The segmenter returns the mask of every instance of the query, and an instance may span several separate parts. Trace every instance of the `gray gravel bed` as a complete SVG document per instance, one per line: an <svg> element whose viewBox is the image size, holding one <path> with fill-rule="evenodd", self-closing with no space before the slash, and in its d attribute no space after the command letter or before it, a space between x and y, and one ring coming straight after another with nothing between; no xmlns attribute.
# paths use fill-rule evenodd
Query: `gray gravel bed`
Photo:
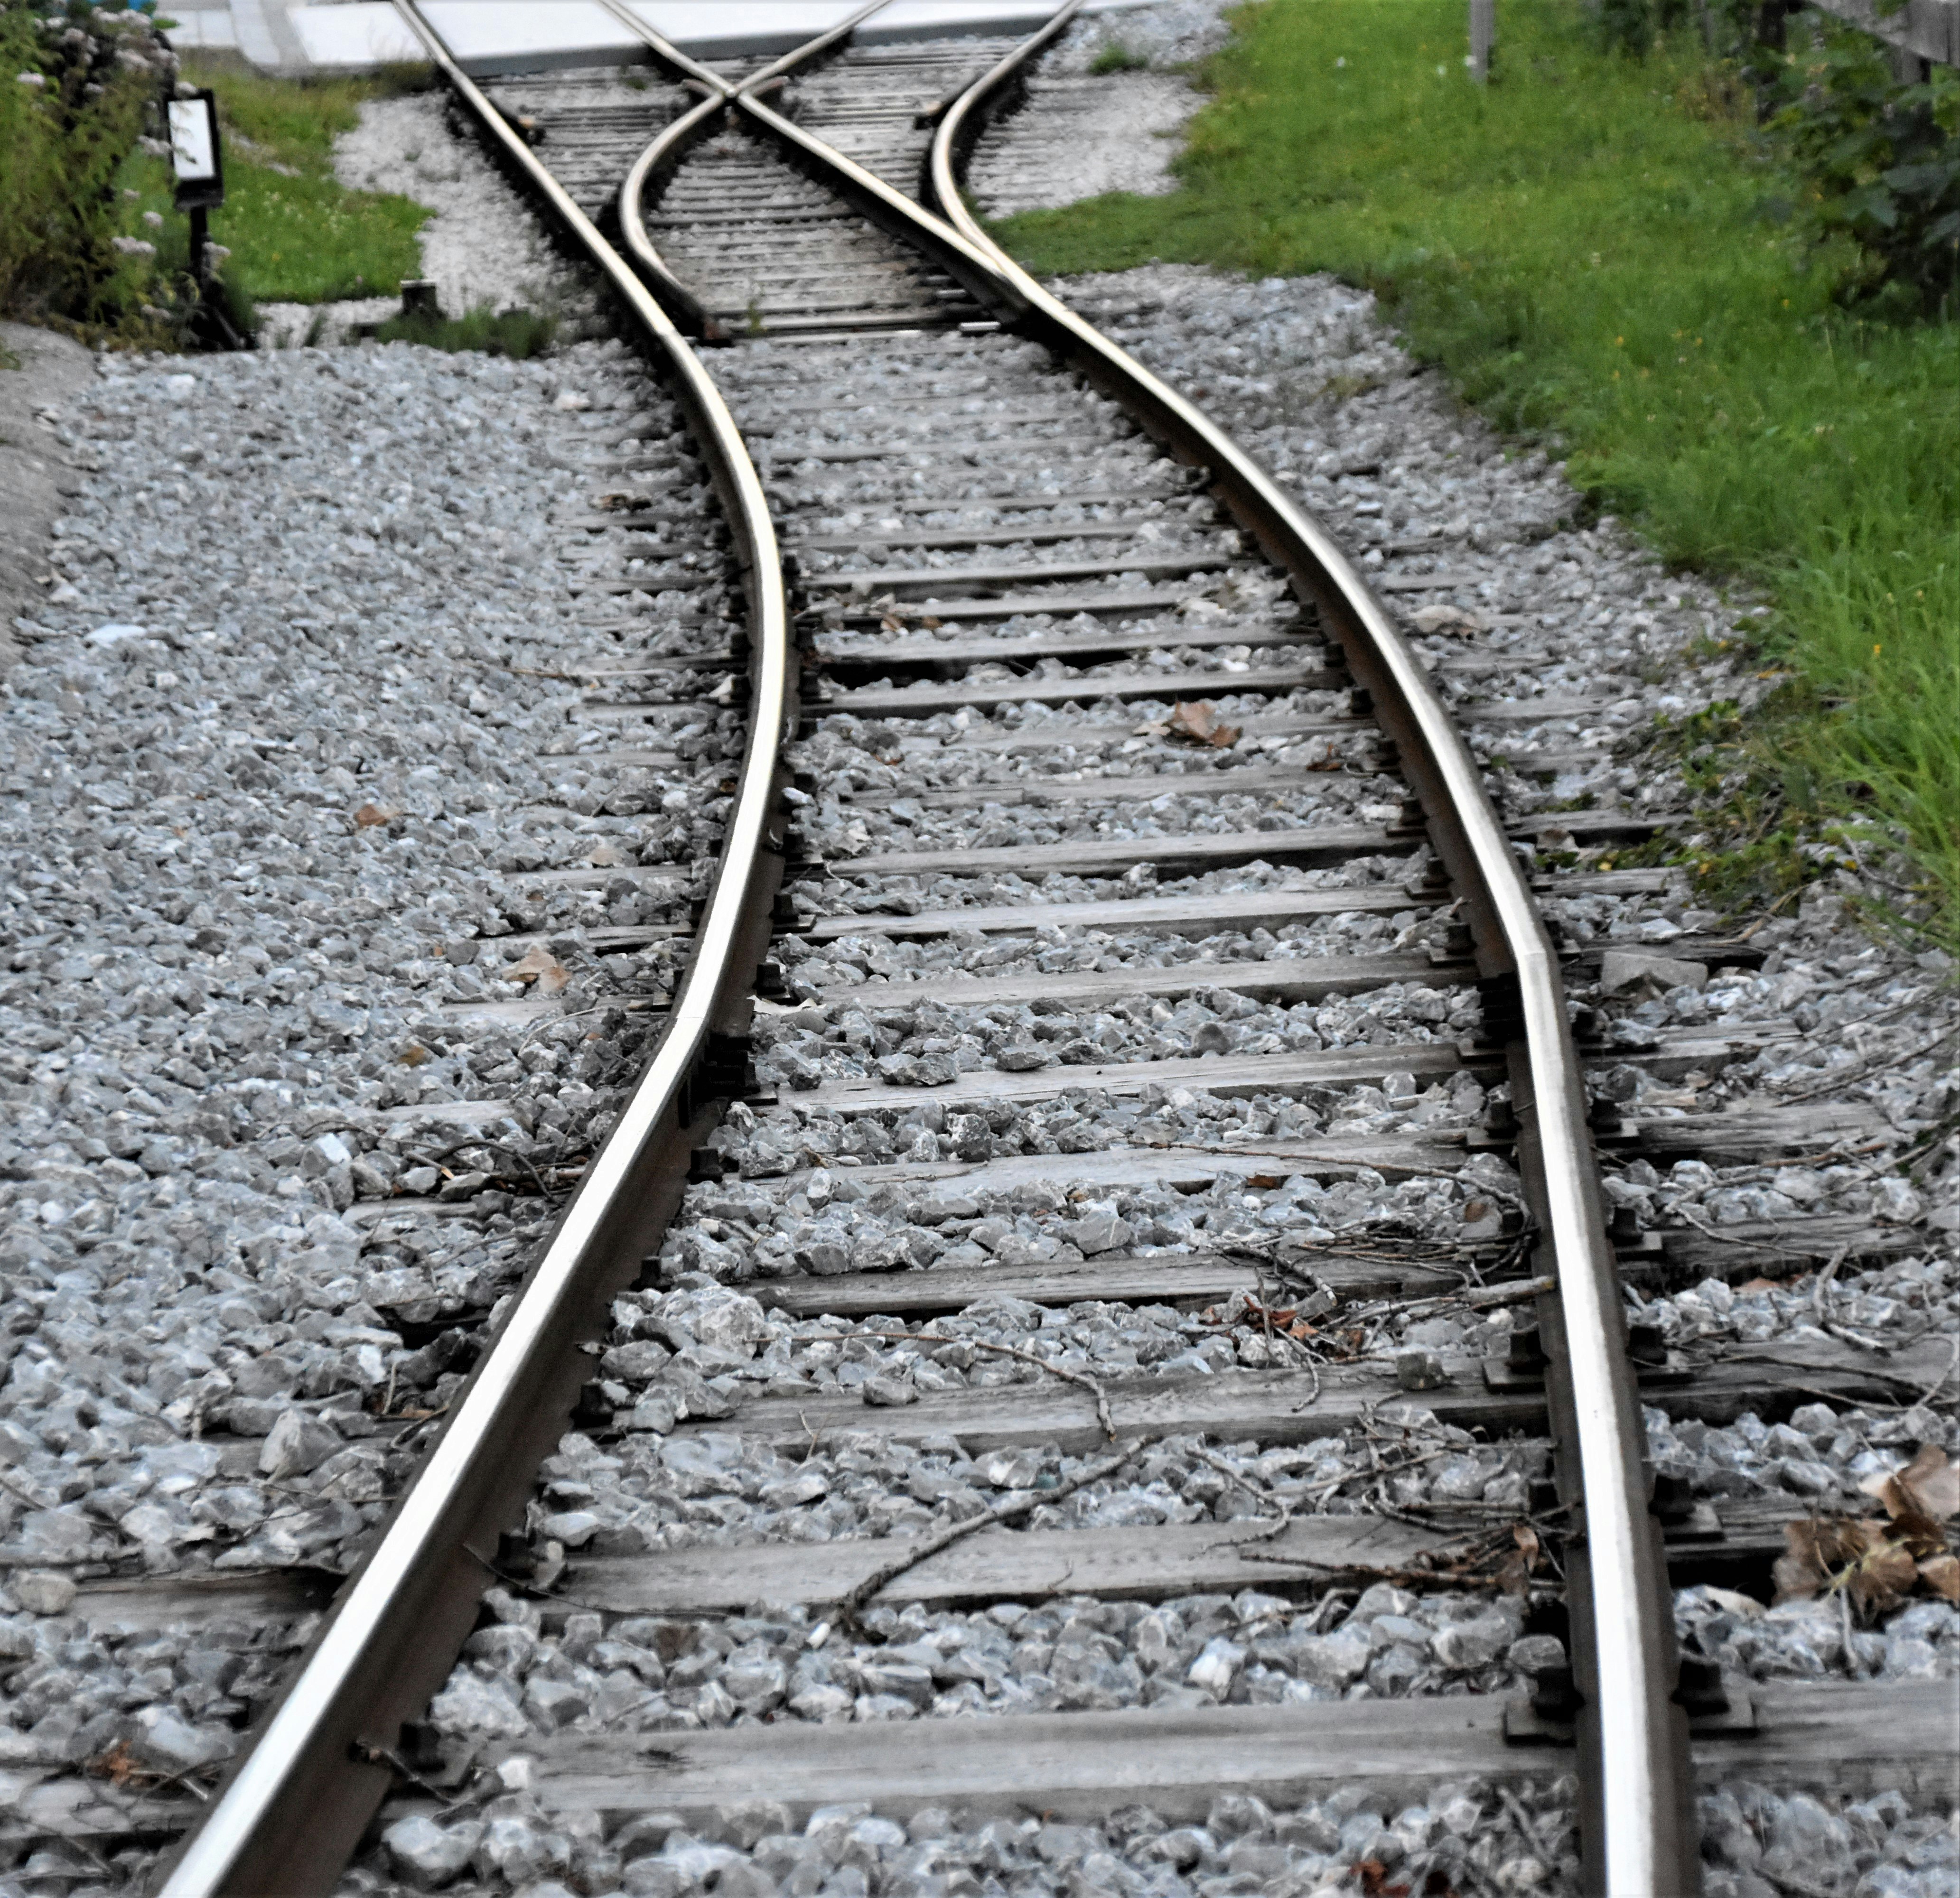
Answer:
<svg viewBox="0 0 1960 1898"><path fill-rule="evenodd" d="M1865 1270L1841 1271L1822 1286L1815 1280L1738 1289L1717 1278L1644 1303L1643 1314L1660 1324L1671 1344L1685 1347L1760 1342L1770 1338L1837 1340L1869 1349L1895 1350L1929 1337L1950 1337L1960 1328L1960 1264L1949 1253L1907 1256ZM1861 1183L1853 1181L1841 1201L1855 1203ZM1744 1194L1752 1188L1717 1189Z"/></svg>
<svg viewBox="0 0 1960 1898"><path fill-rule="evenodd" d="M679 1290L625 1296L613 1308L619 1343L599 1362L612 1398L635 1430L671 1430L677 1417L726 1417L743 1397L858 1394L872 1407L898 1407L928 1392L1041 1383L1058 1376L1210 1375L1242 1367L1294 1369L1308 1360L1308 1350L1265 1324L1255 1302L1241 1294L1200 1311L1095 1301L1046 1308L1002 1292L981 1298L957 1315L934 1321L792 1319L734 1291L697 1267L676 1274ZM1427 1347L1476 1355L1503 1348L1511 1326L1508 1310L1484 1317L1427 1315L1383 1331ZM1346 1323L1335 1296L1303 1270L1273 1293L1337 1327ZM1495 1453L1474 1473L1459 1471L1445 1497L1498 1501L1484 1486L1501 1473L1525 1467ZM1276 1451L1261 1481L1351 1454L1333 1439L1334 1448ZM1419 1426L1438 1442L1468 1444L1423 1413L1395 1426L1405 1438ZM1017 1473L994 1486L1027 1486L1041 1466L1014 1456L1003 1466ZM1312 1484L1321 1506L1351 1513L1325 1483L1324 1467ZM1389 1499L1410 1503L1429 1498L1420 1481ZM739 1473L744 1494L760 1493L745 1470ZM1520 1502L1523 1489L1507 1483L1501 1495ZM765 1509L788 1507L784 1497L763 1497Z"/></svg>
<svg viewBox="0 0 1960 1898"><path fill-rule="evenodd" d="M1329 1594L1309 1607L1258 1591L1179 1597L1153 1605L1074 1597L1035 1606L1005 1601L972 1614L872 1607L854 1637L800 1606L714 1620L574 1613L547 1633L535 1604L496 1591L488 1603L498 1623L473 1635L458 1668L431 1706L431 1719L447 1732L520 1741L556 1731L673 1731L794 1719L820 1725L1164 1706L1279 1704L1509 1690L1564 1654L1555 1637L1525 1634L1523 1610L1506 1598L1410 1591L1378 1583L1361 1593Z"/></svg>
<svg viewBox="0 0 1960 1898"><path fill-rule="evenodd" d="M1062 1890L1090 1898L1217 1898L1257 1890L1332 1894L1356 1890L1354 1867L1368 1860L1414 1890L1434 1876L1466 1894L1578 1890L1573 1787L1564 1780L1502 1792L1471 1780L1438 1788L1426 1804L1407 1805L1357 1782L1316 1801L1276 1811L1248 1794L1214 1800L1201 1824L1173 1823L1147 1806L1128 1805L1096 1824L921 1811L900 1823L861 1804L820 1807L797 1827L788 1808L763 1799L723 1810L691 1832L672 1814L641 1814L613 1832L555 1820L527 1791L500 1795L476 1813L443 1823L416 1817L385 1830L380 1848L350 1871L339 1889L344 1898L444 1886L453 1891L495 1893L520 1887L546 1898L574 1889L644 1898L676 1898L710 1889L738 1898L822 1893L845 1898L935 1893L972 1898L1043 1898Z"/></svg>
<svg viewBox="0 0 1960 1898"><path fill-rule="evenodd" d="M1863 1801L1844 1801L1804 1792L1781 1794L1743 1780L1702 1795L1701 1808L1706 1898L1774 1898L1800 1887L1836 1898L1949 1898L1960 1884L1960 1816L1951 1802L1888 1791Z"/></svg>
<svg viewBox="0 0 1960 1898"><path fill-rule="evenodd" d="M1319 822L1379 825L1400 821L1402 787L1386 775L1364 779L1329 774L1307 777L1299 788L1182 796L1156 785L1138 786L1126 796L1118 781L1105 798L1077 800L1048 807L995 804L977 796L971 805L949 809L927 809L901 796L868 806L854 801L847 806L829 797L799 815L807 836L821 855L839 860L875 850L928 849L956 842L975 848L1021 843L1044 844L1082 839L1239 833L1251 829L1281 830Z"/></svg>
<svg viewBox="0 0 1960 1898"><path fill-rule="evenodd" d="M791 895L800 907L819 917L885 912L907 914L1026 903L1119 901L1134 897L1186 897L1262 892L1404 891L1420 879L1427 861L1427 846L1419 846L1408 856L1357 856L1325 870L1253 862L1188 876L1159 877L1155 865L1147 860L1115 876L1097 877L1052 872L1029 877L1013 870L927 875L853 873L854 881L835 877L796 884ZM1073 955L1086 959L1055 966L1090 966L1101 952L1086 940L1073 946ZM1411 898L1410 911L1390 913L1419 916Z"/></svg>
<svg viewBox="0 0 1960 1898"><path fill-rule="evenodd" d="M812 1004L768 1019L757 1038L767 1050L770 1076L800 1087L858 1076L928 1088L960 1073L988 1070L1017 1071L1227 1055L1242 1057L1333 1049L1389 1041L1398 1044L1460 1043L1481 1021L1475 990L1393 982L1367 994L1294 1003L1263 1003L1201 983L1184 997L1144 999L1082 1010L1055 1000L970 1007L935 1002L929 985L907 985L870 1004Z"/></svg>
<svg viewBox="0 0 1960 1898"><path fill-rule="evenodd" d="M631 781L577 770L574 665L638 650L571 600L552 513L590 508L584 448L609 412L672 418L622 349L591 344L527 364L391 348L174 360L109 358L55 423L89 477L58 528L53 589L0 699L5 891L0 1273L9 1343L0 1413L10 1479L0 1509L10 1655L43 1658L11 1680L0 1753L52 1766L129 1747L138 1763L175 1772L221 1760L269 1686L269 1658L224 1661L196 1637L63 1645L77 1575L351 1563L474 1358L480 1326L519 1278L549 1219L536 1170L590 1151L636 1070L647 1025L618 1004L672 984L673 945L617 959L590 955L584 930L677 914L630 883L584 892L526 887L528 872L570 863L671 863L684 901L722 815L693 773L721 771L721 709L701 723L702 765ZM534 995L542 976L569 1012L525 1023L457 1020L453 1005ZM543 971L501 939L527 930L548 936ZM492 1102L488 1117L447 1118L457 1102Z"/></svg>
<svg viewBox="0 0 1960 1898"><path fill-rule="evenodd" d="M677 1223L662 1251L731 1277L944 1264L1029 1264L1118 1248L1272 1243L1290 1234L1317 1241L1379 1223L1451 1241L1494 1237L1498 1219L1488 1195L1509 1205L1519 1191L1515 1173L1494 1155L1478 1154L1451 1178L1410 1177L1391 1185L1371 1168L1340 1162L1341 1140L1465 1125L1484 1111L1486 1096L1472 1076L1418 1092L1368 1086L1315 1091L1309 1098L1218 1098L1200 1090L1148 1086L1135 1098L1083 1088L1037 1104L987 1103L959 1113L927 1098L908 1111L838 1114L784 1105L759 1115L732 1114L712 1140L732 1178L689 1190L688 1207L726 1226L733 1241ZM1223 1177L1200 1192L1026 1183L1007 1192L955 1180L858 1182L854 1168L894 1161L963 1160L1172 1146L1258 1152L1262 1142L1325 1140L1331 1186L1300 1171L1274 1188Z"/></svg>
<svg viewBox="0 0 1960 1898"><path fill-rule="evenodd" d="M943 974L1048 973L1082 965L1088 950L1096 953L1091 968L1167 968L1210 963L1322 959L1353 953L1379 954L1424 948L1446 926L1434 922L1434 912L1411 908L1404 911L1339 911L1271 931L1258 927L1194 937L1058 924L1021 936L953 930L942 936L916 939L867 932L812 943L800 936L780 936L773 948L793 987L811 1000L824 987L882 978L893 985L896 1000L913 985Z"/></svg>

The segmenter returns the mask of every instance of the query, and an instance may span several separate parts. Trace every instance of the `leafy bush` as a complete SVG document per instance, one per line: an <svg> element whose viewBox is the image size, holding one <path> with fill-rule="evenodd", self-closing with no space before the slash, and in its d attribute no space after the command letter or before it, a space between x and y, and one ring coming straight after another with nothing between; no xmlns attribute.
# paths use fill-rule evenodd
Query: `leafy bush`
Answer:
<svg viewBox="0 0 1960 1898"><path fill-rule="evenodd" d="M1847 287L1853 294L1869 294L1895 284L1928 312L1953 302L1960 275L1960 73L1937 67L1927 83L1901 85L1895 81L1880 43L1864 33L1833 26L1810 32L1808 45L1790 53L1779 88L1780 103L1771 122L1788 138L1793 157L1812 184L1814 217L1822 235L1847 235L1857 246L1860 263Z"/></svg>
<svg viewBox="0 0 1960 1898"><path fill-rule="evenodd" d="M119 176L177 65L145 14L108 14L72 0L65 11L44 14L18 0L0 0L0 180L5 180L5 215L0 215L0 308L16 314L52 316L97 329L140 323L144 300L159 295L154 244L123 231Z"/></svg>

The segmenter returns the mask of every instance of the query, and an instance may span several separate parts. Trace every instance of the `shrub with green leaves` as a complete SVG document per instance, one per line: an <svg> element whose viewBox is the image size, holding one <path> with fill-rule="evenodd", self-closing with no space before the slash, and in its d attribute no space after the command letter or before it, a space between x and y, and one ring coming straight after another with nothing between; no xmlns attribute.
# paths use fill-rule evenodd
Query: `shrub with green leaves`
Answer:
<svg viewBox="0 0 1960 1898"><path fill-rule="evenodd" d="M154 245L123 230L118 176L177 65L145 14L100 12L75 0L64 11L45 13L18 0L0 0L0 309L21 315L58 316L88 326L114 326L133 316L150 291L156 268Z"/></svg>
<svg viewBox="0 0 1960 1898"><path fill-rule="evenodd" d="M1806 43L1790 54L1778 87L1780 107L1772 119L1812 185L1814 215L1822 235L1847 235L1857 246L1860 264L1845 288L1854 294L1871 294L1895 285L1929 312L1945 303L1951 312L1960 275L1960 72L1937 66L1926 83L1901 85L1895 79L1880 43L1865 33L1833 25L1803 29Z"/></svg>

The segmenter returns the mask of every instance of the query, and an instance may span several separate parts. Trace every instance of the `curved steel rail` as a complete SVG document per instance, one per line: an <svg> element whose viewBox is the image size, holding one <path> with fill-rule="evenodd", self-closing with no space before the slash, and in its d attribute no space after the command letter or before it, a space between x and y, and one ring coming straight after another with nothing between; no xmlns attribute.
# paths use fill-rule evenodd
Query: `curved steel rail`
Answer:
<svg viewBox="0 0 1960 1898"><path fill-rule="evenodd" d="M1699 1883L1685 1716L1673 1701L1675 1666L1670 1604L1659 1537L1647 1509L1643 1432L1626 1340L1615 1261L1605 1231L1587 1129L1585 1088L1571 1040L1557 955L1478 771L1452 720L1386 612L1334 539L1210 419L1047 292L990 240L960 200L953 155L975 135L975 110L1015 82L1026 60L1061 27L1055 21L970 88L940 117L928 161L928 193L943 215L932 212L752 97L731 93L731 104L776 138L794 161L833 185L899 239L930 252L969 288L1105 389L1173 453L1208 469L1223 500L1332 626L1421 798L1437 853L1464 898L1485 993L1487 1029L1505 1042L1526 1190L1548 1239L1559 1289L1547 1333L1562 1343L1547 1391L1571 1497L1583 1497L1585 1537L1569 1557L1575 1671L1588 1692L1580 1728L1589 1881L1618 1898L1694 1891Z"/></svg>
<svg viewBox="0 0 1960 1898"><path fill-rule="evenodd" d="M347 1585L282 1700L176 1855L162 1889L167 1898L328 1891L389 1786L401 1723L418 1717L473 1626L487 1569L478 1554L520 1510L536 1467L562 1434L584 1370L576 1344L597 1333L612 1295L634 1277L679 1200L690 1148L706 1130L707 1102L721 1089L730 1037L746 1028L755 967L765 946L782 846L778 749L791 729L797 681L779 552L762 486L721 396L657 303L466 75L411 0L395 1L431 59L496 144L608 278L682 406L723 501L748 587L752 718L715 886L699 924L694 956L654 1058L378 1543Z"/></svg>
<svg viewBox="0 0 1960 1898"><path fill-rule="evenodd" d="M731 82L676 49L621 0L600 0L608 13L642 38L660 64L705 94L701 103L668 126L641 152L622 183L616 204L621 237L654 294L686 333L711 343L730 341L727 332L662 259L646 231L644 201L649 182L670 176L691 148L718 129L734 97L781 86L794 72L842 50L861 22L890 4L892 0L871 0L821 34L740 80Z"/></svg>
<svg viewBox="0 0 1960 1898"><path fill-rule="evenodd" d="M670 173L692 146L711 135L726 120L727 95L718 87L666 128L641 152L621 185L616 209L622 239L651 291L679 326L702 341L718 343L728 340L726 331L667 265L651 241L644 224L644 198L650 180Z"/></svg>
<svg viewBox="0 0 1960 1898"><path fill-rule="evenodd" d="M1576 1447L1586 1558L1570 1575L1576 1666L1586 1697L1580 1728L1589 1883L1617 1898L1644 1898L1700 1889L1685 1715L1673 1702L1675 1663L1671 1599L1659 1540L1647 1503L1644 1430L1629 1358L1617 1266L1603 1221L1587 1124L1586 1090L1570 1033L1557 955L1475 761L1427 677L1355 567L1326 531L1209 419L1048 294L988 237L962 199L956 163L979 135L980 114L1017 85L1026 64L1067 23L1074 3L968 90L938 119L928 160L926 194L969 251L984 255L1047 341L1112 393L1126 388L1160 439L1208 467L1236 513L1316 599L1417 785L1438 851L1466 898L1481 972L1516 993L1486 1015L1507 1041L1526 1187L1550 1243L1564 1351L1549 1354L1564 1389L1550 1389L1557 1433Z"/></svg>

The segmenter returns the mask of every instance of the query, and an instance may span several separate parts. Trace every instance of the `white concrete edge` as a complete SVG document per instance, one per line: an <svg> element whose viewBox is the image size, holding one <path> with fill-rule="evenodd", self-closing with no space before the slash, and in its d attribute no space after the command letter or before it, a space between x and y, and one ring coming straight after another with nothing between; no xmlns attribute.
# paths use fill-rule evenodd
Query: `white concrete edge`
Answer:
<svg viewBox="0 0 1960 1898"><path fill-rule="evenodd" d="M646 63L650 57L644 43L593 0L565 0L545 8L526 0L432 0L428 10L465 73L480 78L600 65ZM633 11L677 49L700 59L761 57L793 50L848 14L851 8L833 0L639 0ZM349 0L349 4L282 6L280 0L232 0L234 8L281 11L303 49L306 68L319 72L361 72L424 56L390 0ZM1053 11L1040 0L895 0L884 17L867 22L854 36L860 45L890 44L935 39L1023 33L1040 26ZM1150 4L1151 0L1090 0L1087 11L1121 11ZM254 64L267 63L248 49Z"/></svg>

